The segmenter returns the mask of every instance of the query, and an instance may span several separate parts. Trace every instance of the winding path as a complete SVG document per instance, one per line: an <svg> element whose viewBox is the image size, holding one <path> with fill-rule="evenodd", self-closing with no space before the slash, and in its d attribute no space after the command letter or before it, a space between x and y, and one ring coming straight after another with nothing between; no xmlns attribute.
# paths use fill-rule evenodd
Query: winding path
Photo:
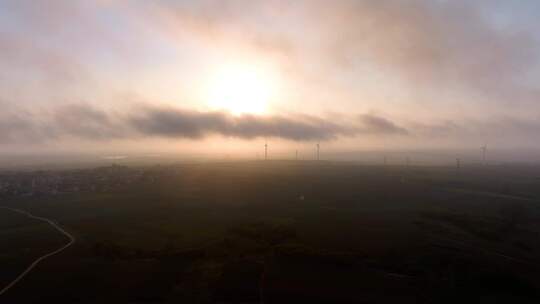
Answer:
<svg viewBox="0 0 540 304"><path fill-rule="evenodd" d="M35 216L23 210L7 207L0 206L0 209L4 209L19 213L24 215L30 218L39 220L45 222L49 224L58 231L64 235L69 238L69 242L63 246L57 249L38 258L30 265L17 277L12 281L7 286L0 290L0 297L4 294L14 286L36 267L39 263L46 259L63 251L72 245L76 240L76 238L53 221L47 218Z"/></svg>

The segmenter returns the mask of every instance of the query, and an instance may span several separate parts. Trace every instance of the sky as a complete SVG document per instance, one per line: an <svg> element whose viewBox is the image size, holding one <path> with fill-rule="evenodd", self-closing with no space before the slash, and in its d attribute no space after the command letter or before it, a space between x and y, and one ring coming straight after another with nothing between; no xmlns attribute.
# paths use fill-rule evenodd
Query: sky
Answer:
<svg viewBox="0 0 540 304"><path fill-rule="evenodd" d="M52 151L74 153L93 151L106 153L178 151L200 152L226 148L227 153L256 153L267 139L281 149L305 149L320 141L329 149L346 151L373 149L478 149L483 143L494 149L540 149L540 117L540 47L540 5L539 1L391 0L369 1L356 0L240 1L236 0L162 1L125 0L73 1L51 0L2 0L0 5L0 146L3 152L43 153Z"/></svg>

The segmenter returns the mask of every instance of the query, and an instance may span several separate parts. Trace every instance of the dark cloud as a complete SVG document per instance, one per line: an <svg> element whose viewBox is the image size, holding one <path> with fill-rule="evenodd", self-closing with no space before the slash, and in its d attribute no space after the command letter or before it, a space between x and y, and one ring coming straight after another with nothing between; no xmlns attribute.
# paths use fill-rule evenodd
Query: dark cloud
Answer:
<svg viewBox="0 0 540 304"><path fill-rule="evenodd" d="M407 130L397 125L393 122L389 120L382 117L369 114L364 114L359 117L362 124L361 130L365 133L382 134L398 134L402 135L409 134Z"/></svg>
<svg viewBox="0 0 540 304"><path fill-rule="evenodd" d="M216 111L204 112L171 108L146 106L122 115L111 113L86 105L69 105L40 115L34 114L17 115L2 120L0 127L0 140L7 142L17 141L26 142L39 138L45 141L57 139L74 138L86 140L104 140L154 137L183 138L196 140L214 135L250 139L261 137L271 137L294 141L325 140L369 134L384 135L403 135L408 132L387 119L371 115L362 115L359 123L335 123L332 119L303 115L277 116L242 115L238 116L223 112Z"/></svg>
<svg viewBox="0 0 540 304"><path fill-rule="evenodd" d="M105 139L121 138L126 136L126 127L118 118L112 116L106 112L87 105L69 105L60 108L54 111L52 117L54 119L51 127L54 128L56 134L60 136L64 135L77 137L94 140Z"/></svg>
<svg viewBox="0 0 540 304"><path fill-rule="evenodd" d="M352 135L356 132L354 128L349 126L337 124L325 119L307 116L285 117L276 116L272 117L260 117L248 115L234 120L232 126L229 130L232 134L239 133L246 138L252 138L260 136L259 134L296 140L311 140L320 139L324 140L333 139L339 136L348 136Z"/></svg>
<svg viewBox="0 0 540 304"><path fill-rule="evenodd" d="M191 111L151 108L147 108L141 113L136 114L130 118L129 123L135 127L135 129L141 133L153 136L181 137L190 138L201 138L218 130L224 130L228 125L226 116L222 113L217 112L203 113Z"/></svg>
<svg viewBox="0 0 540 304"><path fill-rule="evenodd" d="M167 137L199 139L211 135L217 135L233 137L244 139L251 139L259 137L273 137L296 141L311 140L325 140L334 139L341 136L352 136L360 131L355 125L345 125L334 123L327 119L303 115L292 116L288 117L282 116L269 116L247 115L236 116L225 112L203 112L165 108L148 107L142 111L133 115L128 119L127 123L140 134L148 136L163 136Z"/></svg>
<svg viewBox="0 0 540 304"><path fill-rule="evenodd" d="M13 142L20 138L24 138L28 141L33 141L40 138L37 130L31 122L21 117L5 117L0 120L0 142Z"/></svg>
<svg viewBox="0 0 540 304"><path fill-rule="evenodd" d="M305 115L290 115L286 116L274 115L233 115L227 112L215 111L206 112L166 107L141 106L131 111L110 112L88 105L76 104L45 111L31 111L5 106L5 111L0 117L0 143L27 143L68 142L73 139L97 142L104 142L114 140L124 140L158 138L200 140L213 136L231 137L246 140L265 137L296 141L331 140L342 138L358 138L375 139L399 137L401 141L442 142L454 143L460 146L472 146L488 143L509 146L536 145L529 140L540 134L540 119L527 119L512 117L502 117L483 120L446 120L438 122L424 122L400 123L375 114L366 114L346 116L340 115L321 117Z"/></svg>

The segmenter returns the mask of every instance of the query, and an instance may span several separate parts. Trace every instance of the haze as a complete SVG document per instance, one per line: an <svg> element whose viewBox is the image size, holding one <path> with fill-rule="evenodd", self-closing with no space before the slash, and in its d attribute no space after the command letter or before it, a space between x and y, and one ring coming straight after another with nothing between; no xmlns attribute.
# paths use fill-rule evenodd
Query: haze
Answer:
<svg viewBox="0 0 540 304"><path fill-rule="evenodd" d="M540 19L540 1L471 0L0 0L0 303L168 303L233 304L468 303L540 303Z"/></svg>
<svg viewBox="0 0 540 304"><path fill-rule="evenodd" d="M265 138L282 158L292 156L299 148L306 158L312 157L315 144L319 142L335 158L350 158L351 151L386 150L445 151L453 155L462 150L479 158L481 145L487 144L495 155L510 161L535 160L540 130L539 75L538 23L540 4L534 1L187 1L8 1L0 2L0 145L4 154L41 155L45 153L119 155L138 153L188 153L216 157L227 155L255 158L256 153L262 153Z"/></svg>

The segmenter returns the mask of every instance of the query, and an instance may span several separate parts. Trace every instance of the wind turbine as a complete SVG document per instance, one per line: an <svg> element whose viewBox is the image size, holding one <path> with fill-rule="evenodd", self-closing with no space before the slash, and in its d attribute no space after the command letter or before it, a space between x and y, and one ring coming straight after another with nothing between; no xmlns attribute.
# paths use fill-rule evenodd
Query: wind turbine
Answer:
<svg viewBox="0 0 540 304"><path fill-rule="evenodd" d="M268 158L268 147L267 140L265 137L265 146L264 144L265 150L265 160L269 159Z"/></svg>
<svg viewBox="0 0 540 304"><path fill-rule="evenodd" d="M487 151L488 147L487 149L487 144L485 144L480 148L482 151L482 161L485 166L486 163L486 155Z"/></svg>
<svg viewBox="0 0 540 304"><path fill-rule="evenodd" d="M316 145L317 151L317 156L316 154L317 160L318 162L320 159L320 143L319 141Z"/></svg>

